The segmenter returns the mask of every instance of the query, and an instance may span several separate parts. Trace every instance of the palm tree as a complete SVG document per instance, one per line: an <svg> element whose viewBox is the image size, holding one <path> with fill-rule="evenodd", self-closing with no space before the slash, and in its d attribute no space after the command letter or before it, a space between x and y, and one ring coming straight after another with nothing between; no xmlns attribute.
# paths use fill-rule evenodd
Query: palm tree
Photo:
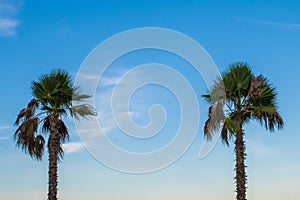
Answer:
<svg viewBox="0 0 300 200"><path fill-rule="evenodd" d="M57 196L58 176L57 172L58 168L58 161L63 158L63 154L62 143L66 142L69 138L69 132L62 118L67 116L68 112L72 116L78 119L82 117L84 118L97 114L93 111L92 107L87 104L72 106L72 101L80 102L90 97L89 95L81 94L80 95L78 87L74 88L70 77L67 72L60 70L53 70L52 73L41 76L37 82L33 82L31 87L34 98L29 103L26 108L22 109L18 115L15 123L18 127L14 135L17 146L21 148L24 152L29 154L33 158L37 160L41 160L44 152L46 135L41 133L49 133L48 137L47 147L49 155L48 159L49 163L48 178L49 178L48 187L48 200L56 200Z"/></svg>
<svg viewBox="0 0 300 200"><path fill-rule="evenodd" d="M273 132L275 128L282 129L283 127L283 120L278 112L277 105L277 95L274 87L270 84L266 78L261 75L257 76L254 76L247 63L237 63L230 65L229 70L224 73L217 80L211 89L209 94L203 95L210 105L207 120L204 127L204 134L209 140L216 131L220 130L221 134L222 142L229 145L229 139L234 138L236 162L235 167L236 175L235 179L236 183L236 200L246 200L246 183L245 160L245 150L244 133L243 125L253 119L259 121L268 130Z"/></svg>

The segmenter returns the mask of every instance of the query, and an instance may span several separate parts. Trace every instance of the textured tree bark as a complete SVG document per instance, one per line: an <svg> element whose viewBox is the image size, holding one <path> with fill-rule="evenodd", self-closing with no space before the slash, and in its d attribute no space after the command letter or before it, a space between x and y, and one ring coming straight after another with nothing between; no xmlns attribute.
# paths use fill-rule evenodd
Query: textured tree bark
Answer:
<svg viewBox="0 0 300 200"><path fill-rule="evenodd" d="M58 117L57 115L53 115L52 117L51 115L50 126L50 134L48 142L49 163L48 178L49 178L48 187L48 200L57 200L58 175L57 173L58 169L58 155L60 142L59 139L59 135L57 127L57 123Z"/></svg>
<svg viewBox="0 0 300 200"><path fill-rule="evenodd" d="M240 127L238 132L236 136L235 144L236 162L235 171L236 169L236 178L235 176L236 182L236 199L239 200L246 200L246 180L245 163L245 144L243 140L243 134L242 127Z"/></svg>

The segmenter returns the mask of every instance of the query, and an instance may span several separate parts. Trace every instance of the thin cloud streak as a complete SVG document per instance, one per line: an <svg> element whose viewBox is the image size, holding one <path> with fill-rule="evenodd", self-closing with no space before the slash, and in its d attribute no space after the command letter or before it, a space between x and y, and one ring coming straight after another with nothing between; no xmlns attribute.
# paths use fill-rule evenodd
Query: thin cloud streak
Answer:
<svg viewBox="0 0 300 200"><path fill-rule="evenodd" d="M86 80L96 80L100 77L98 75L85 73L79 73L77 78L79 79Z"/></svg>
<svg viewBox="0 0 300 200"><path fill-rule="evenodd" d="M6 125L2 125L1 127L0 125L0 130L6 130L12 128L11 126Z"/></svg>
<svg viewBox="0 0 300 200"><path fill-rule="evenodd" d="M281 29L286 30L300 30L300 23L296 23L280 22L270 21L268 20L252 19L238 18L238 21L259 25L266 26L273 28Z"/></svg>
<svg viewBox="0 0 300 200"><path fill-rule="evenodd" d="M65 154L69 154L74 153L80 151L83 147L82 143L78 142L74 143L69 143L63 144L63 149Z"/></svg>
<svg viewBox="0 0 300 200"><path fill-rule="evenodd" d="M17 26L19 23L18 21L14 19L10 19L0 18L0 36L11 36L15 35L16 31L17 30L15 30Z"/></svg>
<svg viewBox="0 0 300 200"><path fill-rule="evenodd" d="M122 100L127 97L128 89L126 88L131 88L132 86L136 86L138 81L139 80L146 76L146 74L140 74L135 72L133 79L124 83L124 82L120 81L125 72L121 71L124 73L117 76L103 76L101 80L100 85L103 90L102 91L98 91L96 97L97 97L96 101L97 101L96 109L99 108L98 113L100 117L99 120L103 132L107 133L119 129L115 121L115 117L122 121L128 118L132 118L135 116L140 116L139 112L135 111L137 106L130 104L133 110L123 111L128 109L129 105L116 104L115 109L115 116L112 115L111 104L112 97L113 93L113 88L117 85L123 87L122 94L119 94L120 97L123 98ZM142 99L145 101L147 99ZM114 72L117 73L119 72Z"/></svg>
<svg viewBox="0 0 300 200"><path fill-rule="evenodd" d="M5 140L9 140L9 137L0 137L0 141Z"/></svg>
<svg viewBox="0 0 300 200"><path fill-rule="evenodd" d="M250 155L251 153L254 157L259 158L268 157L274 154L275 153L275 149L265 144L261 141L261 139L256 138L252 138L248 140L248 151Z"/></svg>
<svg viewBox="0 0 300 200"><path fill-rule="evenodd" d="M16 7L10 4L4 2L0 2L0 14L11 13L16 13L17 11Z"/></svg>
<svg viewBox="0 0 300 200"><path fill-rule="evenodd" d="M121 77L104 77L106 76L102 77L100 84L102 86L113 86L115 85L120 81Z"/></svg>

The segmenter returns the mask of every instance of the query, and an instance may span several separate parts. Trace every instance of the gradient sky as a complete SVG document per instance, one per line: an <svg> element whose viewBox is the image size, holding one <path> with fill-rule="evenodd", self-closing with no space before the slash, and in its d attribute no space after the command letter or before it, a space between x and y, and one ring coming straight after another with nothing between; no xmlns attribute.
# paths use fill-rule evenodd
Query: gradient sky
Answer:
<svg viewBox="0 0 300 200"><path fill-rule="evenodd" d="M42 74L50 72L54 68L65 68L74 78L82 62L94 47L110 36L129 29L143 27L163 27L181 32L193 38L205 48L221 71L225 70L230 63L238 61L247 61L255 74L262 74L268 77L277 89L280 111L285 121L285 130L273 133L269 133L255 121L246 126L248 190L248 200L270 199L275 200L288 199L293 200L300 199L300 165L299 146L300 138L298 125L300 108L298 101L300 94L298 93L300 65L300 1L281 1L277 0L263 1L191 1L145 0L125 1L118 0L86 1L38 1L0 0L0 83L1 87L0 122L0 200L18 200L45 199L47 191L47 153L42 162L35 161L14 146L13 135L16 128L13 123L20 109L24 107L31 98L30 84ZM106 75L107 88L97 90L100 99L95 109L104 116L106 111L103 107L108 104L102 101L123 72L137 65L152 62L164 63L177 69L190 81L199 99L200 123L198 133L191 147L179 160L169 167L154 173L139 175L127 174L115 171L105 166L91 156L82 146L72 119L67 119L71 137L70 143L65 146L66 156L59 166L59 199L70 200L92 199L123 200L165 200L204 199L209 200L234 199L234 161L233 146L227 147L219 142L209 156L202 160L198 159L200 145L203 140L203 125L208 107L200 97L207 89L201 77L195 77L187 63L171 55L149 50L127 55L119 59ZM131 109L137 113L133 118L140 126L149 123L147 109L154 103L165 105L170 118L166 125L165 136L157 140L154 146L152 142L145 143L133 142L110 126L110 120L107 115L102 121L107 129L111 139L129 150L140 152L152 150L164 144L170 139L179 122L178 104L172 95L165 89L152 85L136 92L131 103Z"/></svg>

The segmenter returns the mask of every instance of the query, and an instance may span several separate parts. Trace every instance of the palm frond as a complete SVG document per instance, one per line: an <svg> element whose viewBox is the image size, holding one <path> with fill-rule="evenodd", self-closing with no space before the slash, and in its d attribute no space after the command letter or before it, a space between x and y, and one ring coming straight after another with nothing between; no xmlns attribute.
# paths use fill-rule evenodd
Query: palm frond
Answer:
<svg viewBox="0 0 300 200"><path fill-rule="evenodd" d="M84 118L84 119L88 118L92 116L96 116L97 114L91 106L87 104L81 104L83 105L79 105L73 106L71 112L73 116L75 119L79 119Z"/></svg>
<svg viewBox="0 0 300 200"><path fill-rule="evenodd" d="M49 115L47 116L43 119L42 126L42 131L43 133L47 133L50 132L50 117L52 116Z"/></svg>
<svg viewBox="0 0 300 200"><path fill-rule="evenodd" d="M29 119L34 116L35 112L35 111L37 108L39 104L37 100L35 99L33 99L28 103L27 107L22 109L19 113L15 122L15 125L18 125L22 119L25 120Z"/></svg>
<svg viewBox="0 0 300 200"><path fill-rule="evenodd" d="M44 148L44 139L41 135L35 136L37 132L38 126L38 122L39 124L38 118L34 117L36 118L27 119L19 126L14 134L14 140L16 141L16 145L21 148L24 152L29 154L32 157L38 160L41 160Z"/></svg>
<svg viewBox="0 0 300 200"><path fill-rule="evenodd" d="M38 125L38 118L34 118L23 121L22 123L17 129L14 135L14 138L15 140L19 138L22 139L26 139L28 136L28 138L33 137L35 132L37 131Z"/></svg>
<svg viewBox="0 0 300 200"><path fill-rule="evenodd" d="M213 104L209 107L208 119L205 123L204 130L204 135L208 138L206 139L211 139L213 133L219 129L222 121L224 120L225 116L224 117L223 106L223 102L221 101L218 102Z"/></svg>
<svg viewBox="0 0 300 200"><path fill-rule="evenodd" d="M64 153L61 143L58 147L57 151L58 153L58 159L59 161L63 159L64 157Z"/></svg>
<svg viewBox="0 0 300 200"><path fill-rule="evenodd" d="M282 129L284 124L282 118L277 110L277 94L274 87L269 83L267 79L261 75L253 79L251 86L249 90L246 110L252 115L248 115L247 118L251 118L252 117L260 121L260 123L264 125L266 129L270 131L274 131L275 127L278 129Z"/></svg>
<svg viewBox="0 0 300 200"><path fill-rule="evenodd" d="M77 102L81 102L88 99L92 97L92 95L84 94L83 95L80 91L80 87L75 87L74 86L73 91L72 101Z"/></svg>
<svg viewBox="0 0 300 200"><path fill-rule="evenodd" d="M209 94L202 95L203 98L211 105L220 101L224 101L226 98L226 93L224 85L222 80L221 77L217 77L217 79L218 80L214 81L214 85L210 88Z"/></svg>
<svg viewBox="0 0 300 200"><path fill-rule="evenodd" d="M222 142L223 142L227 145L229 145L229 140L232 136L236 134L238 129L236 122L236 113L234 112L230 114L230 116L225 118L223 122L221 133Z"/></svg>
<svg viewBox="0 0 300 200"><path fill-rule="evenodd" d="M228 146L229 146L228 135L228 130L226 124L226 120L225 120L222 127L221 132L221 136L223 144L224 143Z"/></svg>
<svg viewBox="0 0 300 200"><path fill-rule="evenodd" d="M34 157L38 160L42 160L43 152L44 154L45 144L45 140L43 136L39 135L37 135L34 140L35 140L34 149Z"/></svg>
<svg viewBox="0 0 300 200"><path fill-rule="evenodd" d="M63 143L69 140L69 134L68 129L64 122L60 119L59 119L57 123L57 128L60 135L60 139L62 143L63 141Z"/></svg>
<svg viewBox="0 0 300 200"><path fill-rule="evenodd" d="M210 94L204 94L206 95L201 95L204 100L209 104L212 104L211 98Z"/></svg>
<svg viewBox="0 0 300 200"><path fill-rule="evenodd" d="M260 123L265 126L266 129L270 131L274 131L275 127L278 129L282 129L284 125L283 119L282 118L278 112L276 108L277 107L270 105L272 106L252 106L251 109L251 116L255 119L259 120Z"/></svg>

